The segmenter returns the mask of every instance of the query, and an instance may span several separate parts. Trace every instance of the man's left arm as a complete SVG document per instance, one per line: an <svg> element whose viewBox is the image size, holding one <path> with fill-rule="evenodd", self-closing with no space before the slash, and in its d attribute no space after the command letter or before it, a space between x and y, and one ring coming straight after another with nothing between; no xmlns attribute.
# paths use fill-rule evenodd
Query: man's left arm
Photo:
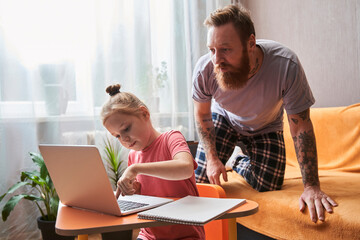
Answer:
<svg viewBox="0 0 360 240"><path fill-rule="evenodd" d="M296 153L302 176L304 187L304 191L299 199L300 211L304 211L307 205L309 209L311 220L316 223L318 219L324 222L325 218L324 207L328 213L333 213L332 207L337 206L337 203L320 190L320 184L318 174L318 169L317 154L315 136L312 123L310 117L310 110L308 109L298 114L289 114L288 118L290 129L294 144Z"/></svg>

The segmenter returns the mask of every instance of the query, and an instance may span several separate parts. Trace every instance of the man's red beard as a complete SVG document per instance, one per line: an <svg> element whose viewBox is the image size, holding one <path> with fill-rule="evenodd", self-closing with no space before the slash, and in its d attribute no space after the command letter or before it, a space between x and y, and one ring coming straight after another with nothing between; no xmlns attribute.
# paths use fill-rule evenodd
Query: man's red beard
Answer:
<svg viewBox="0 0 360 240"><path fill-rule="evenodd" d="M248 77L250 70L249 57L247 51L244 51L242 57L240 61L240 67L234 67L224 63L219 64L215 65L214 72L216 73L216 77L218 84L222 90L226 91L227 90L236 90L241 88L246 85L248 81ZM223 67L230 68L230 70L226 72L222 72L220 68Z"/></svg>

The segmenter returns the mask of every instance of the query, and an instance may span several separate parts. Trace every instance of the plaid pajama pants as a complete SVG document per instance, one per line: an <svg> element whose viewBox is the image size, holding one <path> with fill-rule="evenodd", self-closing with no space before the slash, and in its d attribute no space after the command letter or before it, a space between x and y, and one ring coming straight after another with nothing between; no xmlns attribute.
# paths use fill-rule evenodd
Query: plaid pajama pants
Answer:
<svg viewBox="0 0 360 240"><path fill-rule="evenodd" d="M242 176L254 189L261 192L264 191L277 190L281 189L283 182L285 170L285 146L282 131L274 132L252 136L244 136L237 133L228 123L223 116L222 116L213 112L212 117L214 123L216 136L216 149L220 160L224 165L230 157L236 145L240 141L245 145L246 149L242 149L245 155L238 155L233 163L232 169ZM200 141L198 146L195 160L198 164L198 167L195 171L196 182L202 182L209 183L206 173L206 161L205 152Z"/></svg>

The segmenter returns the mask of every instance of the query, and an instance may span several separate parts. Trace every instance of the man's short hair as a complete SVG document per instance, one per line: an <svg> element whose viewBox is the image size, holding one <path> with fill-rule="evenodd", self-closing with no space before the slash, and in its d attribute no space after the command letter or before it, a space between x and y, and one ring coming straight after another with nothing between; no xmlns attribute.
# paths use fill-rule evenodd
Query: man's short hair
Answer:
<svg viewBox="0 0 360 240"><path fill-rule="evenodd" d="M232 22L234 26L237 31L242 42L244 45L251 35L253 33L255 37L255 29L248 10L242 7L239 7L235 5L230 5L220 8L211 13L204 22L204 25L208 27L216 27L224 25Z"/></svg>

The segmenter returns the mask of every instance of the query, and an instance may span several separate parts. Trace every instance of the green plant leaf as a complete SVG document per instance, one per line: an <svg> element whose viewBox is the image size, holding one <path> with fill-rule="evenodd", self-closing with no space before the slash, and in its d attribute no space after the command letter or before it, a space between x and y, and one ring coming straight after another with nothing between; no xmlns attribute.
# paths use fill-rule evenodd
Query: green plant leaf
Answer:
<svg viewBox="0 0 360 240"><path fill-rule="evenodd" d="M122 145L117 143L118 142L112 142L107 136L105 140L104 138L104 145L105 161L107 164L107 168L112 171L109 173L109 177L112 182L115 186L116 187L118 179L120 178L121 174L121 163L124 162L120 159L121 155Z"/></svg>
<svg viewBox="0 0 360 240"><path fill-rule="evenodd" d="M16 195L10 198L3 208L2 215L3 222L4 221L6 221L10 213L14 208L19 201L23 199L25 199L33 201L43 201L43 199L39 197L31 195L23 194L19 194L21 195Z"/></svg>
<svg viewBox="0 0 360 240"><path fill-rule="evenodd" d="M17 182L17 183L10 187L7 192L0 196L0 200L1 202L3 198L8 194L12 193L19 188L26 185L30 185L30 183L24 182Z"/></svg>
<svg viewBox="0 0 360 240"><path fill-rule="evenodd" d="M119 161L116 166L115 171L116 169L119 173L120 169L120 165L121 165L123 161Z"/></svg>
<svg viewBox="0 0 360 240"><path fill-rule="evenodd" d="M116 186L116 184L118 179L115 177L110 177L110 178L113 182L113 184L114 182Z"/></svg>
<svg viewBox="0 0 360 240"><path fill-rule="evenodd" d="M48 213L48 220L50 221L52 221L56 220L57 212L58 211L59 199L58 197L55 197L50 199L50 213Z"/></svg>
<svg viewBox="0 0 360 240"><path fill-rule="evenodd" d="M35 186L37 184L41 186L44 186L42 185L46 184L46 180L40 177L39 172L37 171L34 171L30 172L22 172L21 175L21 181L29 180L33 182L33 184L31 185Z"/></svg>
<svg viewBox="0 0 360 240"><path fill-rule="evenodd" d="M12 196L4 206L2 212L2 219L5 221L18 202L22 199L33 201L36 205L44 219L49 220L54 220L56 219L59 201L59 199L42 157L40 154L30 152L31 159L40 169L38 170L21 172L20 179L21 181L15 184L9 188L7 192L0 196L0 202L7 194L14 193L18 189L23 186L28 185L32 187L33 189L38 191L41 197L25 194L21 194ZM38 202L44 202L45 208L41 207Z"/></svg>
<svg viewBox="0 0 360 240"><path fill-rule="evenodd" d="M44 179L49 175L45 164L43 158L40 154L32 152L28 153L30 154L32 160L40 169L40 177Z"/></svg>
<svg viewBox="0 0 360 240"><path fill-rule="evenodd" d="M44 161L42 156L40 154L33 152L29 152L31 158L34 163L40 168L44 165Z"/></svg>
<svg viewBox="0 0 360 240"><path fill-rule="evenodd" d="M40 177L44 179L46 179L46 178L49 174L47 169L45 165L44 163L40 169Z"/></svg>
<svg viewBox="0 0 360 240"><path fill-rule="evenodd" d="M21 172L21 175L20 180L23 181L29 180L32 181L32 179L36 176L40 177L39 172L35 170L36 171L30 171L32 172L27 171Z"/></svg>

